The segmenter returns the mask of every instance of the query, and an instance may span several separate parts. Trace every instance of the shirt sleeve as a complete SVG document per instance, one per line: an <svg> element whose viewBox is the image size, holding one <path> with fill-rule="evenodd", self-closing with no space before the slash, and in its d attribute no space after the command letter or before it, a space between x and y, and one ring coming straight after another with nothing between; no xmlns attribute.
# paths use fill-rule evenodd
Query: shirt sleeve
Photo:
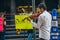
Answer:
<svg viewBox="0 0 60 40"><path fill-rule="evenodd" d="M39 29L41 27L42 21L42 17L40 16L39 15L38 22L36 23L32 21L31 22L33 26L34 27Z"/></svg>

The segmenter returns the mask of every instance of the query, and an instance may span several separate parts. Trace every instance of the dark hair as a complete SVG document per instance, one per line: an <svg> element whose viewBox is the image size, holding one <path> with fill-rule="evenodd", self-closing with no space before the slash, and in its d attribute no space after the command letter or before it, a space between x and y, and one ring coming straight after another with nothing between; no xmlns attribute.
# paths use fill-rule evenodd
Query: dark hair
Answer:
<svg viewBox="0 0 60 40"><path fill-rule="evenodd" d="M41 8L39 9L44 8L42 9L47 10L47 8L45 4L44 3L40 3L38 6L38 8Z"/></svg>

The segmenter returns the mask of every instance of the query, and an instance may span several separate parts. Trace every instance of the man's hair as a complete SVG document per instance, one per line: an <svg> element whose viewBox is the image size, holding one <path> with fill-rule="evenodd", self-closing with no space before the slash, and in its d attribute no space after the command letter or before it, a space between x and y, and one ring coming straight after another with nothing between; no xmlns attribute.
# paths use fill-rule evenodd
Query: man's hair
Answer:
<svg viewBox="0 0 60 40"><path fill-rule="evenodd" d="M42 9L47 10L47 8L45 4L44 3L40 3L38 6L38 8L41 8L39 9L44 8Z"/></svg>

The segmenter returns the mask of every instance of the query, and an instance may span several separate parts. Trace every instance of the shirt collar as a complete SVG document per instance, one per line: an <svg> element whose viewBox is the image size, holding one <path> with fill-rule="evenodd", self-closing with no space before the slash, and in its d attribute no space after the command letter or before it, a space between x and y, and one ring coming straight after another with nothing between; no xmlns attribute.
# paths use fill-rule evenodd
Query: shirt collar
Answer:
<svg viewBox="0 0 60 40"><path fill-rule="evenodd" d="M42 13L43 15L46 11L46 10Z"/></svg>

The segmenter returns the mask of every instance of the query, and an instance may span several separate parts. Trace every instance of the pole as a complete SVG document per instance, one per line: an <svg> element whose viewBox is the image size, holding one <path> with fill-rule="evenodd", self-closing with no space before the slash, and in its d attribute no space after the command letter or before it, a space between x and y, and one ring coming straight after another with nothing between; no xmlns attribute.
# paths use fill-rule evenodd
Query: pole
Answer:
<svg viewBox="0 0 60 40"><path fill-rule="evenodd" d="M10 11L11 9L10 15L12 20L12 17L14 19L13 13L14 15L16 12L15 4L15 0L11 0L11 4L10 4L11 6ZM13 22L12 21L12 23L13 23Z"/></svg>
<svg viewBox="0 0 60 40"><path fill-rule="evenodd" d="M32 0L32 10L34 14L35 12L35 0ZM36 40L36 29L34 27L33 33L34 31L34 37L33 35L34 39L35 40ZM34 21L35 21L35 20L34 19Z"/></svg>
<svg viewBox="0 0 60 40"><path fill-rule="evenodd" d="M35 0L32 0L32 10L34 14L35 12Z"/></svg>
<svg viewBox="0 0 60 40"><path fill-rule="evenodd" d="M11 0L11 14L12 14L16 13L15 4L15 0Z"/></svg>

